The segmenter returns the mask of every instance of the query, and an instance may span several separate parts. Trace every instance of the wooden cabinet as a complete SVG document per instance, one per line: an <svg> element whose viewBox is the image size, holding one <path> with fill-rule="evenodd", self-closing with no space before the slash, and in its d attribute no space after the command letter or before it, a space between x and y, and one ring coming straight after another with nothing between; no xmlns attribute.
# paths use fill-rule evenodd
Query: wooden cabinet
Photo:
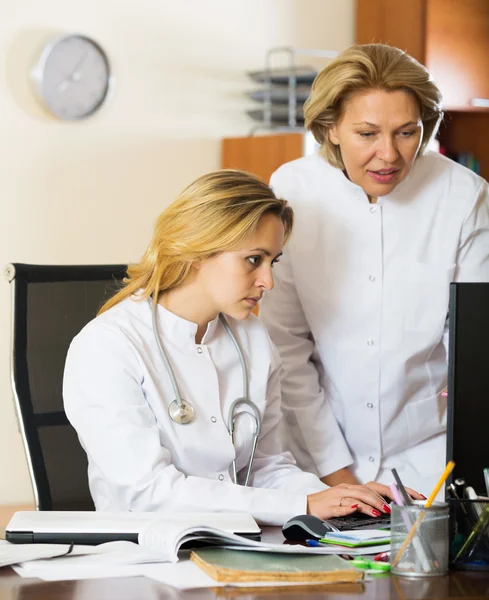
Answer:
<svg viewBox="0 0 489 600"><path fill-rule="evenodd" d="M221 147L221 168L228 168L241 169L253 173L268 183L271 175L278 167L287 162L304 156L305 136L299 133L277 134L231 138L223 139Z"/></svg>
<svg viewBox="0 0 489 600"><path fill-rule="evenodd" d="M481 175L489 180L489 144L486 139L489 128L489 0L356 0L356 41L360 43L383 42L403 49L427 66L441 90L444 98L445 120L440 129L440 140L451 153L472 152L480 164ZM478 107L486 102L486 107Z"/></svg>
<svg viewBox="0 0 489 600"><path fill-rule="evenodd" d="M486 101L489 109L489 0L427 0L426 5L426 36L425 63L443 93L445 108L450 109L471 110L478 100Z"/></svg>
<svg viewBox="0 0 489 600"><path fill-rule="evenodd" d="M221 146L221 167L245 170L256 175L268 183L273 172L285 163L300 157L314 149L314 143L310 135L298 133L283 133L258 136L253 136L230 138L223 139ZM252 311L255 315L259 315L259 304Z"/></svg>
<svg viewBox="0 0 489 600"><path fill-rule="evenodd" d="M383 43L398 47L409 52L409 54L419 61L424 63L425 53L425 26L426 0L356 0L356 43Z"/></svg>

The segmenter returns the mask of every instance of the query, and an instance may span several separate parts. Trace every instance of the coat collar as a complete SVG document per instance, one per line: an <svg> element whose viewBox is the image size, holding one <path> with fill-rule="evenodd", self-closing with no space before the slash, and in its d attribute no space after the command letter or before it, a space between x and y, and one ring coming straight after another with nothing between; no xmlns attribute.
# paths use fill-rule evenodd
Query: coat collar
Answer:
<svg viewBox="0 0 489 600"><path fill-rule="evenodd" d="M163 339L169 339L175 342L186 340L195 344L195 337L199 326L195 323L187 320L173 313L159 304L157 304L157 319L159 332ZM210 342L214 336L219 322L219 314L216 318L209 322L205 333L202 340L202 344ZM147 299L150 311L152 310L152 298Z"/></svg>

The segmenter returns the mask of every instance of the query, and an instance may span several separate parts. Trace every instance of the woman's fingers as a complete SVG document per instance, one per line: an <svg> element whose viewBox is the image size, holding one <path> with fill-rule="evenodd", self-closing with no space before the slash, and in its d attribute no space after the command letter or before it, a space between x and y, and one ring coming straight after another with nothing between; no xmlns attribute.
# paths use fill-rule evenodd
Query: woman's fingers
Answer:
<svg viewBox="0 0 489 600"><path fill-rule="evenodd" d="M389 498L393 500L394 500L392 493L389 487L383 484L376 482L371 481L366 484L366 486L370 489L374 491L378 494L383 498Z"/></svg>
<svg viewBox="0 0 489 600"><path fill-rule="evenodd" d="M339 491L337 492L343 493L343 496L353 500L359 501L370 507L370 515L379 516L371 511L374 509L381 513L390 513L390 509L386 503L384 498L366 486L360 486L348 485L346 490ZM361 511L365 513L365 510Z"/></svg>
<svg viewBox="0 0 489 600"><path fill-rule="evenodd" d="M323 491L312 494L308 496L308 503L307 507L308 513L324 519L338 516L347 515L357 511L370 516L376 517L390 513L390 509L383 498L378 493L366 486L360 485L342 484Z"/></svg>
<svg viewBox="0 0 489 600"><path fill-rule="evenodd" d="M413 498L417 500L426 500L427 498L422 494L421 494L410 488L407 487L405 488L408 494Z"/></svg>
<svg viewBox="0 0 489 600"><path fill-rule="evenodd" d="M389 487L383 484L376 482L370 482L365 485L385 498L390 498L391 500L395 500L393 496L392 492ZM426 500L426 497L418 492L406 486L405 489L409 495L413 498L417 500Z"/></svg>
<svg viewBox="0 0 489 600"><path fill-rule="evenodd" d="M374 508L369 504L362 501L357 500L352 497L343 497L341 500L343 506L347 505L351 503L352 507L355 506L357 512L364 514L368 516L375 517L381 516L382 512L375 508Z"/></svg>
<svg viewBox="0 0 489 600"><path fill-rule="evenodd" d="M321 514L315 515L324 520L326 520L330 518L347 516L357 511L357 508L353 508L349 506L329 506L325 507L324 511L321 511Z"/></svg>

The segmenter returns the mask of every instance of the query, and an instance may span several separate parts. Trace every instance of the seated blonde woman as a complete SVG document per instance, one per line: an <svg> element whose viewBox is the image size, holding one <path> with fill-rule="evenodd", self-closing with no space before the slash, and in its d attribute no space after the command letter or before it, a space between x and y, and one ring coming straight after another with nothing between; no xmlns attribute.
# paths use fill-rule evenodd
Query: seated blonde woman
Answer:
<svg viewBox="0 0 489 600"><path fill-rule="evenodd" d="M292 516L307 512L322 518L346 515L358 511L372 516L388 510L381 495L390 496L386 487L377 484L325 486L316 476L298 469L292 456L283 450L278 430L281 418L280 359L263 325L251 312L265 292L273 288L273 270L292 231L293 212L286 202L277 198L268 186L248 173L229 170L207 174L190 185L158 218L153 237L139 264L131 266L123 288L101 308L99 315L73 339L66 362L63 390L66 414L77 432L89 459L89 484L97 510L128 511L247 511L263 524L281 525ZM232 416L236 425L233 440L229 432Z"/></svg>

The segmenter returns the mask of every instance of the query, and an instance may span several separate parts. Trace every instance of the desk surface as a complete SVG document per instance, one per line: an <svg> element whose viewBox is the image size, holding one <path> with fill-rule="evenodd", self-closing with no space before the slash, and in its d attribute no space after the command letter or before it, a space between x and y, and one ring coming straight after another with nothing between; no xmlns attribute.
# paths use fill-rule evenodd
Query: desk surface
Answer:
<svg viewBox="0 0 489 600"><path fill-rule="evenodd" d="M58 582L44 582L34 579L21 579L11 568L0 568L0 600L93 600L113 598L119 600L143 599L148 600L210 600L221 598L237 598L241 596L245 600L283 600L355 600L360 599L364 600L451 599L464 599L481 600L489 597L489 573L465 572L452 572L447 577L428 578L421 580L403 578L386 575L378 576L372 581L360 584L339 584L327 586L321 590L269 591L263 593L221 588L180 591L142 577ZM0 507L0 527L4 528L15 510L29 510L33 507Z"/></svg>

